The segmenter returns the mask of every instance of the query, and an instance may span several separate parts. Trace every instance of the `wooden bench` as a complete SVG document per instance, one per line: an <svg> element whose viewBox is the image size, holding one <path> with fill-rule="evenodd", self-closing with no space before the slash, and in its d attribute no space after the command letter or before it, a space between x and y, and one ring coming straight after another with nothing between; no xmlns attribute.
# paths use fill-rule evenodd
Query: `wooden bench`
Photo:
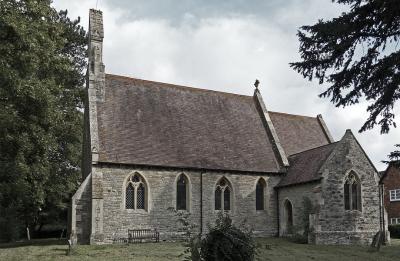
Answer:
<svg viewBox="0 0 400 261"><path fill-rule="evenodd" d="M159 242L159 232L156 230L158 229L129 229L128 232L128 243L133 243L152 242Z"/></svg>

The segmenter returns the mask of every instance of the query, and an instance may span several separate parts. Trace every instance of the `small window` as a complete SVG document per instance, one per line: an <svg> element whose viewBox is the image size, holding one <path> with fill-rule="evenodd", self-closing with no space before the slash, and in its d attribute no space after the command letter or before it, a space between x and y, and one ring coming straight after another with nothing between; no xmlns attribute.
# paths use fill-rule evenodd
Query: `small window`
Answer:
<svg viewBox="0 0 400 261"><path fill-rule="evenodd" d="M221 179L217 184L216 188L215 189L215 210L223 210L227 211L231 210L231 205L232 189L229 184L229 183L225 178L221 178Z"/></svg>
<svg viewBox="0 0 400 261"><path fill-rule="evenodd" d="M176 200L176 209L179 210L187 210L189 209L188 205L189 201L188 199L189 193L189 185L188 178L183 174L181 174L178 179L177 181L176 188L177 197Z"/></svg>
<svg viewBox="0 0 400 261"><path fill-rule="evenodd" d="M147 205L147 193L146 184L143 178L140 174L136 173L134 175L129 178L126 186L125 195L125 208L128 209L141 209L145 210Z"/></svg>
<svg viewBox="0 0 400 261"><path fill-rule="evenodd" d="M400 224L400 217L398 218L392 218L390 219L390 223L391 225Z"/></svg>
<svg viewBox="0 0 400 261"><path fill-rule="evenodd" d="M357 210L361 211L361 185L359 180L356 174L352 171L347 177L344 186L344 202L345 210Z"/></svg>
<svg viewBox="0 0 400 261"><path fill-rule="evenodd" d="M256 210L264 210L265 208L265 194L266 184L264 180L265 179L259 179L256 186Z"/></svg>
<svg viewBox="0 0 400 261"><path fill-rule="evenodd" d="M390 201L400 201L400 189L394 189L396 190L391 190L389 191L390 195Z"/></svg>

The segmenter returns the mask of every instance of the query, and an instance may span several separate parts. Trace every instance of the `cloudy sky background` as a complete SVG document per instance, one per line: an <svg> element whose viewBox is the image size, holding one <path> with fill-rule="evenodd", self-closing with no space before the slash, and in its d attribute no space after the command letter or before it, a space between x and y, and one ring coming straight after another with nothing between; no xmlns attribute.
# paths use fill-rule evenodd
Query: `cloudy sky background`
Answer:
<svg viewBox="0 0 400 261"><path fill-rule="evenodd" d="M232 0L228 1L218 0L113 0L98 0L97 8L103 10L105 35L104 44L104 61L107 73L130 76L151 80L248 95L252 95L255 78L261 80L260 88L268 109L274 111L313 116L322 114L335 140L339 140L347 129L351 129L379 170L383 170L386 166L380 161L386 159L386 155L394 149L393 144L400 143L400 131L393 128L389 134L381 135L379 128L359 134L358 131L367 118L366 102L347 108L336 108L326 99L317 98L325 87L304 79L289 67L288 63L299 60L298 48L299 43L295 33L300 25L313 24L320 18L329 19L348 9L348 7L334 4L329 0L252 0ZM58 9L68 9L70 18L81 17L83 27L88 28L88 13L90 8L95 8L97 0L54 0L53 5ZM396 109L396 121L399 125L400 105Z"/></svg>

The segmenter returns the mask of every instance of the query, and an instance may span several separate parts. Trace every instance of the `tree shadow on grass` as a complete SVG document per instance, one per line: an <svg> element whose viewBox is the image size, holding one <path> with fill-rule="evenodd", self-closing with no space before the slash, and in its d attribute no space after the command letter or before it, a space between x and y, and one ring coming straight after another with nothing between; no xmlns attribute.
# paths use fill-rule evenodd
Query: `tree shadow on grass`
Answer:
<svg viewBox="0 0 400 261"><path fill-rule="evenodd" d="M8 243L4 243L0 244L0 249L5 248L15 248L29 246L40 246L59 245L68 245L68 241L66 239L50 238L48 239L35 239L28 241L14 242Z"/></svg>

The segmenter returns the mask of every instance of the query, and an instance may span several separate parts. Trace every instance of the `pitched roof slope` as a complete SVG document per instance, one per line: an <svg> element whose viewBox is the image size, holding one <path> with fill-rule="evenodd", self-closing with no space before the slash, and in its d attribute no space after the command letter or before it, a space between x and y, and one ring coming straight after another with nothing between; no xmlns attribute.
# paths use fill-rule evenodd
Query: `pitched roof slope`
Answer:
<svg viewBox="0 0 400 261"><path fill-rule="evenodd" d="M312 117L289 114L276 112L269 112L272 121L281 143L287 155L292 155L296 153L329 144L330 143L321 125L316 117Z"/></svg>
<svg viewBox="0 0 400 261"><path fill-rule="evenodd" d="M290 168L289 168L287 173L282 179L278 185L278 187L287 186L291 185L304 183L320 179L322 174L318 172L322 166L334 149L338 142L329 144L319 147L312 149L293 155L289 157Z"/></svg>
<svg viewBox="0 0 400 261"><path fill-rule="evenodd" d="M107 74L106 78L104 102L97 103L98 124L99 132L99 162L106 162L175 167L190 167L206 169L235 170L261 172L279 172L279 167L263 124L254 103L253 97L192 88Z"/></svg>

